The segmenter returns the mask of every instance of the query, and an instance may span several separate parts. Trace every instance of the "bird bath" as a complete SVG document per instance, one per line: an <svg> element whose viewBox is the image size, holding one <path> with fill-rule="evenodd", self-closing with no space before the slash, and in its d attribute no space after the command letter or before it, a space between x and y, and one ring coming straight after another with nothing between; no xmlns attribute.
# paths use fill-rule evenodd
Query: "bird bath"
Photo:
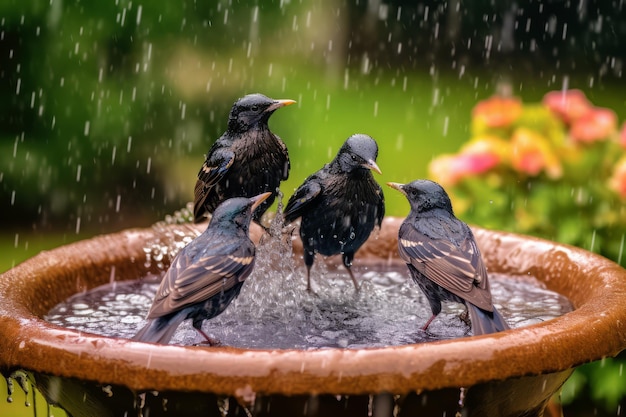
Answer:
<svg viewBox="0 0 626 417"><path fill-rule="evenodd" d="M558 318L535 325L489 335L393 347L358 349L271 350L146 344L124 339L99 336L51 325L41 318L55 305L74 294L116 280L131 280L150 272L146 265L144 247L154 236L154 229L133 229L90 239L39 254L0 276L0 371L7 376L14 370L25 370L47 399L67 410L72 416L165 415L395 415L474 415L523 416L542 415L551 396L556 393L577 365L616 354L626 347L626 271L612 262L584 250L524 236L475 228L474 232L489 270L514 275L532 274L552 290L568 297L576 309ZM401 265L397 252L397 231L402 219L387 217L378 236L369 240L357 254L358 265ZM258 240L261 231L253 227L252 234Z"/></svg>

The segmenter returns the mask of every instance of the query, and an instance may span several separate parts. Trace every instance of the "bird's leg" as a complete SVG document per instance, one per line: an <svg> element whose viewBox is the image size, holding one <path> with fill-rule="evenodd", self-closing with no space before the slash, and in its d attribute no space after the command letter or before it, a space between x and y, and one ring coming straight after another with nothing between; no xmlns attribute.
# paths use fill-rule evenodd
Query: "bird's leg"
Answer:
<svg viewBox="0 0 626 417"><path fill-rule="evenodd" d="M433 320L434 320L437 315L433 314L422 328L423 331L426 331L429 326Z"/></svg>
<svg viewBox="0 0 626 417"><path fill-rule="evenodd" d="M307 291L311 293L310 276L310 271L313 264L314 258L314 252L305 249L304 252L304 260L307 271Z"/></svg>
<svg viewBox="0 0 626 417"><path fill-rule="evenodd" d="M357 292L360 290L360 286L359 286L357 281L350 267L346 267L347 270L354 285L355 289Z"/></svg>
<svg viewBox="0 0 626 417"><path fill-rule="evenodd" d="M306 268L307 270L307 291L310 292L311 292L310 276L310 272L311 266L308 266L308 264Z"/></svg>
<svg viewBox="0 0 626 417"><path fill-rule="evenodd" d="M200 328L194 327L206 340L201 343L206 343L210 345L211 346L217 346L221 345L221 342L217 339L211 337L207 334Z"/></svg>
<svg viewBox="0 0 626 417"><path fill-rule="evenodd" d="M352 260L354 255L351 253L346 253L348 252L344 253L342 257L344 266L345 266L354 285L356 291L358 292L360 288L356 279L352 271L351 270Z"/></svg>

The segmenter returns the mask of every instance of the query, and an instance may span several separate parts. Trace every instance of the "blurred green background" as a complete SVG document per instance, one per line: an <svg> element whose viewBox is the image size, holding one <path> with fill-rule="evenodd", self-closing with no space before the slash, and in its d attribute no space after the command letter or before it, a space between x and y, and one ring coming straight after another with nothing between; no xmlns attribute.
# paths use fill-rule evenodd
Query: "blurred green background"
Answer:
<svg viewBox="0 0 626 417"><path fill-rule="evenodd" d="M358 132L370 134L379 142L380 181L406 182L425 175L428 162L439 153L454 152L468 139L471 110L476 102L502 90L530 101L539 101L550 89L581 88L594 104L615 110L620 120L626 119L626 84L623 77L626 31L626 6L620 1L561 2L521 1L379 1L375 0L319 1L153 1L2 0L0 8L0 272L42 250L101 233L151 225L191 201L196 174L210 145L225 129L228 111L238 96L257 91L272 97L296 99L298 103L274 114L269 125L288 145L292 166L290 178L281 187L287 198L305 177L330 159L349 135ZM626 385L621 359L587 366L575 373L565 392L566 415L615 415L620 412ZM409 210L401 194L386 192L388 214L402 216ZM5 406L0 400L0 414L18 413L18 402Z"/></svg>

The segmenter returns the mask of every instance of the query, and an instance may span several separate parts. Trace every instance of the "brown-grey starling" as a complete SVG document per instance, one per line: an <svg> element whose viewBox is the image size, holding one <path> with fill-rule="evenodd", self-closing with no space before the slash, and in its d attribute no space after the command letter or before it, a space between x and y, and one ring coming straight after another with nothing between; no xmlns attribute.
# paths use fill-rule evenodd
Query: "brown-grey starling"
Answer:
<svg viewBox="0 0 626 417"><path fill-rule="evenodd" d="M201 330L203 321L221 314L238 295L245 280L253 268L255 257L255 247L249 236L249 227L254 210L270 197L271 193L267 192L251 198L236 198L228 199L217 207L206 230L178 253L162 280L147 317L148 322L132 339L145 342L168 343L178 327L184 320L191 319L194 327L211 345L216 342Z"/></svg>
<svg viewBox="0 0 626 417"><path fill-rule="evenodd" d="M410 203L411 211L399 229L398 247L400 256L406 263L413 279L425 295L431 307L432 315L423 327L425 331L432 321L442 310L441 301L457 302L465 304L469 314L474 335L498 332L510 328L493 305L487 271L472 232L468 225L455 217L449 196L439 184L428 180L416 180L408 184L388 183L388 185L404 194Z"/></svg>

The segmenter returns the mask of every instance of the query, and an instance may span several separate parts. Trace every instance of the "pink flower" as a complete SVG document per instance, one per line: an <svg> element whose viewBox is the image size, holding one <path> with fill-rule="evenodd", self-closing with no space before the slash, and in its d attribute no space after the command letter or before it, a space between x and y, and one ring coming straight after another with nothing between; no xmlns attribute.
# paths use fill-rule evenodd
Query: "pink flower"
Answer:
<svg viewBox="0 0 626 417"><path fill-rule="evenodd" d="M609 180L609 188L616 192L622 199L626 199L626 156L623 156L615 165L612 177Z"/></svg>
<svg viewBox="0 0 626 417"><path fill-rule="evenodd" d="M587 113L593 107L584 94L581 90L573 89L571 90L557 91L553 91L546 94L543 99L543 104L560 117L564 121L569 124Z"/></svg>
<svg viewBox="0 0 626 417"><path fill-rule="evenodd" d="M490 98L479 102L473 109L472 114L475 123L491 128L499 128L508 126L518 119L522 112L522 103L518 98L512 97L507 97L493 96Z"/></svg>
<svg viewBox="0 0 626 417"><path fill-rule="evenodd" d="M459 154L451 155L443 155L433 160L429 166L429 170L433 178L444 186L450 186L454 185L464 178L469 176L483 174L499 164L502 158L496 150L490 138L485 138L479 140L473 141L466 145Z"/></svg>
<svg viewBox="0 0 626 417"><path fill-rule="evenodd" d="M458 159L458 155L447 154L439 156L433 159L429 165L429 171L431 178L442 185L444 187L453 186L462 178L464 169L462 165Z"/></svg>
<svg viewBox="0 0 626 417"><path fill-rule="evenodd" d="M570 131L570 136L574 141L583 142L593 142L607 139L617 131L617 116L612 110L604 108L590 108L587 112L572 123Z"/></svg>
<svg viewBox="0 0 626 417"><path fill-rule="evenodd" d="M542 135L532 130L525 128L519 128L513 134L511 141L512 152L511 153L511 163L514 169L520 172L533 176L540 174L543 170L550 178L559 178L562 174L562 169L559 161L550 147L547 139Z"/></svg>

